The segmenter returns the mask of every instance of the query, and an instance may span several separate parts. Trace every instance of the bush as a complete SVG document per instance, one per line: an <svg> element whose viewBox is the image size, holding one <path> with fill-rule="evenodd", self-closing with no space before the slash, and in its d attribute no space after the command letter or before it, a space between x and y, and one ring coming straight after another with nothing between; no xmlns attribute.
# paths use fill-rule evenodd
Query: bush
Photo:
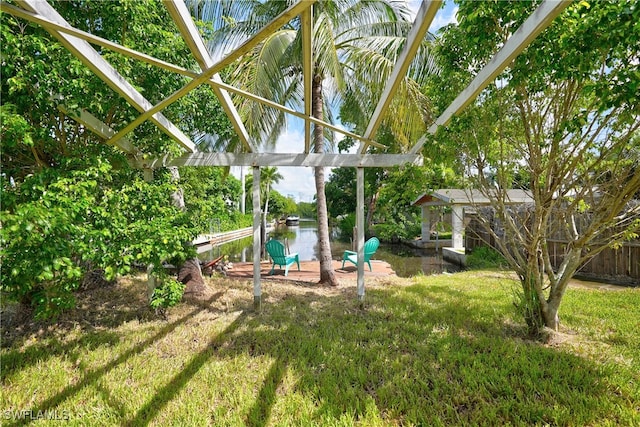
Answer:
<svg viewBox="0 0 640 427"><path fill-rule="evenodd" d="M184 260L196 255L193 247L184 244L196 237L185 213L171 205L170 195L176 188L170 183L147 183L138 178L119 186L112 183L111 165L105 163L79 171L46 171L28 178L20 185L2 187L4 211L0 212L0 263L3 273L0 289L7 298L33 307L35 316L39 318L54 317L61 312L74 306L74 292L79 288L87 265L104 270L106 279L111 280L130 271L134 263L145 265L152 264L158 268L164 260Z"/></svg>
<svg viewBox="0 0 640 427"><path fill-rule="evenodd" d="M396 241L402 239L412 239L421 234L421 222L415 218L409 218L405 220L400 219L400 220L387 221L386 223L377 224L373 226L374 234L384 241Z"/></svg>
<svg viewBox="0 0 640 427"><path fill-rule="evenodd" d="M165 278L160 281L160 285L155 288L151 298L150 305L153 308L157 310L165 309L177 305L181 300L186 286L177 280L172 278Z"/></svg>
<svg viewBox="0 0 640 427"><path fill-rule="evenodd" d="M342 217L338 223L338 227L340 234L341 239L345 240L349 240L353 235L353 230L356 225L356 218L354 213Z"/></svg>
<svg viewBox="0 0 640 427"><path fill-rule="evenodd" d="M500 268L506 265L506 261L500 252L488 246L481 246L474 249L466 258L467 266L472 269Z"/></svg>

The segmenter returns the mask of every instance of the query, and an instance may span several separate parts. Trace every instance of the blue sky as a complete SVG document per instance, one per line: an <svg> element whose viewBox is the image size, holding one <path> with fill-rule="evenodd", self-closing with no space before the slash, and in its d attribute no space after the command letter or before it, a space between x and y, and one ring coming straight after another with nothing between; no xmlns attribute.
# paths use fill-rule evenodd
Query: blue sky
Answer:
<svg viewBox="0 0 640 427"><path fill-rule="evenodd" d="M273 187L284 196L292 196L296 202L304 201L311 202L315 195L315 185L313 172L313 168L299 167L278 167L278 171L284 178ZM296 118L289 118L287 130L282 134L278 140L275 151L279 153L302 153L304 148L303 121ZM455 22L455 15L458 8L452 0L448 0L436 16L429 30L433 32L451 22ZM420 6L421 0L410 0L408 3L410 8L415 14ZM240 167L233 167L232 172L236 177L240 177ZM330 173L329 169L326 169L326 177L328 178ZM249 173L248 168L245 168L245 173Z"/></svg>

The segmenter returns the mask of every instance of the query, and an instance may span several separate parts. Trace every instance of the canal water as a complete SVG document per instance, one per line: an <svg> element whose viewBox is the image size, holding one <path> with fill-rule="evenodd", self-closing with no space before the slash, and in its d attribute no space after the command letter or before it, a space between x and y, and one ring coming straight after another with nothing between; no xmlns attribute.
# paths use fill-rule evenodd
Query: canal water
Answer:
<svg viewBox="0 0 640 427"><path fill-rule="evenodd" d="M440 251L431 250L415 249L399 244L386 244L382 243L372 258L388 262L399 277L410 277L421 274L426 275L460 271L460 267L443 260ZM301 219L300 224L296 226L281 225L269 231L269 236L278 239L287 245L290 253L298 253L301 261L319 260L319 253L316 221ZM209 245L200 247L199 259L206 261L225 255L232 262L251 262L253 258L253 251L252 236L213 247ZM351 243L337 240L337 231L332 234L331 248L334 259L342 259L342 255L345 250L352 250Z"/></svg>

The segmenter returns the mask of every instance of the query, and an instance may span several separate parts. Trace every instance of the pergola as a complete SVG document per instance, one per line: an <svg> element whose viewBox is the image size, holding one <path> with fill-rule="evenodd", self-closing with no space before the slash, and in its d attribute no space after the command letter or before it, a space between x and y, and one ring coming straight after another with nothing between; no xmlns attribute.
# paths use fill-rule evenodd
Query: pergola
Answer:
<svg viewBox="0 0 640 427"><path fill-rule="evenodd" d="M76 114L64 111L105 140L130 155L132 164L148 172L158 167L185 166L251 166L253 170L254 305L261 305L260 261L260 168L266 166L357 167L357 209L356 213L358 266L357 295L360 301L364 300L364 174L364 167L387 167L421 162L420 153L426 141L426 134L406 153L384 154L365 154L369 145L378 145L373 140L397 88L404 77L442 2L438 0L423 0L403 49L372 115L364 134L358 135L311 116L312 56L312 11L315 0L301 0L291 6L240 46L218 61L213 61L185 4L180 0L164 2L190 50L200 67L198 71L188 70L74 28L45 0L16 0L17 6L0 3L2 11L42 26L102 80L141 113L138 117L117 131L111 128L87 111ZM302 26L303 51L304 111L300 112L227 84L217 74L298 15ZM216 153L198 152L194 142L162 114L162 110L197 87L204 84L209 85L220 101L244 147L245 153L220 152ZM427 134L435 134L438 128L447 124L453 116L461 111L516 58L572 1L545 0L531 15L427 130ZM229 92L240 95L303 119L305 139L303 149L297 153L272 153L256 151L260 144L253 144L231 99ZM92 43L135 59L192 78L186 85L154 106L93 48ZM176 158L162 157L142 160L139 150L126 138L130 132L148 119L184 149L185 155ZM361 141L356 154L318 154L310 152L311 123L319 125Z"/></svg>

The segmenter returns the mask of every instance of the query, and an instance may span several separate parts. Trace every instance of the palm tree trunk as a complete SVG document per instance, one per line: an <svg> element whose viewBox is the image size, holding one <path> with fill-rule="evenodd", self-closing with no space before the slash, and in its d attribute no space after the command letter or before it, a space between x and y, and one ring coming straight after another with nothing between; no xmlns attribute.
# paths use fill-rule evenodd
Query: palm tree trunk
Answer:
<svg viewBox="0 0 640 427"><path fill-rule="evenodd" d="M369 202L366 218L365 228L365 232L371 231L372 227L373 218L377 204L377 200L379 195L379 189L373 193Z"/></svg>
<svg viewBox="0 0 640 427"><path fill-rule="evenodd" d="M320 283L324 283L334 286L338 285L333 268L331 250L329 238L328 217L325 190L324 167L315 167L315 177L317 208L318 232L318 239L320 262ZM312 114L314 118L323 119L323 108L322 77L316 74L313 79L312 88ZM324 153L324 137L323 126L315 123L313 136L314 142L314 152L319 153Z"/></svg>
<svg viewBox="0 0 640 427"><path fill-rule="evenodd" d="M266 185L266 189L265 204L263 217L263 221L266 225L267 219L269 204L270 185L268 182Z"/></svg>

